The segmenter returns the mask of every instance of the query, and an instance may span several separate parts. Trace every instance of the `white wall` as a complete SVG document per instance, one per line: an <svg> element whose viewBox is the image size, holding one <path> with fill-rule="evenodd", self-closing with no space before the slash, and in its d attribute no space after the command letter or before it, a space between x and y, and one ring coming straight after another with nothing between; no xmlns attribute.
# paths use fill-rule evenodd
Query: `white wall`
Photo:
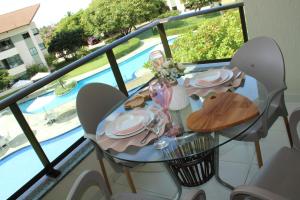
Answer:
<svg viewBox="0 0 300 200"><path fill-rule="evenodd" d="M14 47L14 48L9 49L1 52L0 55L0 60L2 60L15 55L20 53L16 50L18 49Z"/></svg>
<svg viewBox="0 0 300 200"><path fill-rule="evenodd" d="M8 72L11 76L17 76L21 74L24 74L26 72L26 68L27 69L25 64L21 64L23 65L20 65L16 67L9 69Z"/></svg>
<svg viewBox="0 0 300 200"><path fill-rule="evenodd" d="M30 53L28 48L22 36L23 35L18 35L12 38L18 38L18 41L14 41L14 39L12 39L12 43L13 42L16 49L17 49L18 53L22 59L25 65L30 65L34 64L34 62L33 58ZM12 54L11 56L13 56Z"/></svg>
<svg viewBox="0 0 300 200"><path fill-rule="evenodd" d="M286 95L287 99L291 101L300 101L300 33L300 1L298 0L245 0L245 9L249 38L260 36L270 36L276 40L281 48L284 56L286 67L286 80L288 88Z"/></svg>

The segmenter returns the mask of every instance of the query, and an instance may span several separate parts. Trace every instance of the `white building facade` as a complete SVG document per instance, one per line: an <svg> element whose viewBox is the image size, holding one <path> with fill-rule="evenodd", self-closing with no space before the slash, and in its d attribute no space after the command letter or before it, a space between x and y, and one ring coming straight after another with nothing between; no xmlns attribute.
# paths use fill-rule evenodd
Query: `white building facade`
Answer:
<svg viewBox="0 0 300 200"><path fill-rule="evenodd" d="M177 0L166 0L166 3L170 10L177 10L181 12L184 12L185 11L185 7L183 2L185 1Z"/></svg>
<svg viewBox="0 0 300 200"><path fill-rule="evenodd" d="M15 77L19 77L25 74L27 67L36 64L42 66L48 66L44 56L47 52L44 44L40 36L39 31L36 27L34 22L31 21L36 12L34 12L30 19L30 21L27 20L28 25L23 25L19 27L13 26L14 28L10 30L3 31L3 27L0 27L0 69L7 69L10 75ZM10 23L15 23L12 19ZM28 12L25 14L31 14L33 13ZM38 7L35 9L38 9L39 5L35 5ZM0 18L3 17L3 14ZM17 13L17 11L14 12Z"/></svg>

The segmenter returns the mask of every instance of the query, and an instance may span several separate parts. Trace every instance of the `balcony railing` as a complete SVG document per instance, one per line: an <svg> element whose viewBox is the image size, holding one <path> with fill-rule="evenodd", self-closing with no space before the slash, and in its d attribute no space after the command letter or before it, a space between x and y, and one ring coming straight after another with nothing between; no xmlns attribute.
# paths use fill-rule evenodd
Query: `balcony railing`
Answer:
<svg viewBox="0 0 300 200"><path fill-rule="evenodd" d="M106 54L108 60L118 87L124 94L128 96L128 92L121 74L113 49L123 43L143 33L156 27L158 31L165 54L167 58L172 58L172 56L165 29L165 24L169 22L185 19L202 15L212 13L233 9L238 9L239 11L242 32L244 41L248 40L246 25L243 7L244 3L235 3L200 11L184 14L181 15L153 21L131 33L105 46L98 49L84 57L52 73L46 77L15 93L0 101L0 111L9 107L10 109L29 142L32 146L39 159L43 165L43 170L39 173L25 185L21 188L11 197L15 199L45 174L55 178L61 173L53 168L75 148L84 141L84 138L82 137L72 145L63 153L51 162L35 136L31 126L29 124L17 103L18 101L42 88L53 81L57 80L68 73L99 56ZM225 59L213 60L200 61L199 63L218 62L230 61L230 58L223 58Z"/></svg>

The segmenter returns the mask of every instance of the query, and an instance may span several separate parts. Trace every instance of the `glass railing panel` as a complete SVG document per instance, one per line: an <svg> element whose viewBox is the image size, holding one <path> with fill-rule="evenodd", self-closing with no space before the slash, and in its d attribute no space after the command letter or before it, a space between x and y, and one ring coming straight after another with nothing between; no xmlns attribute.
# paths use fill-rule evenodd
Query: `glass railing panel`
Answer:
<svg viewBox="0 0 300 200"><path fill-rule="evenodd" d="M90 83L96 83L94 82L105 83L117 87L117 85L113 74L108 64L106 56L100 56L93 60L67 74L61 78L50 83L36 92L30 95L18 102L19 106L30 126L35 133L36 138L37 138L50 161L52 161L65 151L70 146L83 136L83 130L79 121L76 110L76 98L79 91L82 87Z"/></svg>
<svg viewBox="0 0 300 200"><path fill-rule="evenodd" d="M159 37L153 37L150 35L146 38L140 40L140 36L133 38L119 46L114 48L113 51L116 57L119 68L127 89L129 91L133 90L138 87L142 85L151 79L153 75L151 71L147 66L147 61L148 63L150 52L160 45L160 41Z"/></svg>
<svg viewBox="0 0 300 200"><path fill-rule="evenodd" d="M9 108L0 111L0 178L0 188L2 188L0 192L0 199L6 199L31 179L39 172L44 168L42 164L33 149L13 115Z"/></svg>
<svg viewBox="0 0 300 200"><path fill-rule="evenodd" d="M238 9L232 9L230 10L213 13L197 16L175 21L171 21L164 24L168 38L176 38L168 41L169 42L174 60L178 62L188 63L205 61L228 58L231 58L238 48L244 43L240 17Z"/></svg>

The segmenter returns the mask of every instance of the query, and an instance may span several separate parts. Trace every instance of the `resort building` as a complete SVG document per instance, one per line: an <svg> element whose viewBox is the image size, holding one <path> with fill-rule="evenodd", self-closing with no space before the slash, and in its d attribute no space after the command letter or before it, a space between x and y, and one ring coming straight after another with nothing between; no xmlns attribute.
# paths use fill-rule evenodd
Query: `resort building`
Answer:
<svg viewBox="0 0 300 200"><path fill-rule="evenodd" d="M20 9L15 11L0 15L0 69L2 68L7 69L10 75L16 77L20 76L26 72L26 68L31 65L36 64L43 66L47 66L44 56L47 52L46 48L39 34L39 31L36 27L34 22L32 21L40 6L39 3L35 5Z"/></svg>
<svg viewBox="0 0 300 200"><path fill-rule="evenodd" d="M181 2L183 1L177 0L167 0L166 2L168 7L169 7L170 10L180 10L178 11L183 12L185 9L184 3Z"/></svg>

